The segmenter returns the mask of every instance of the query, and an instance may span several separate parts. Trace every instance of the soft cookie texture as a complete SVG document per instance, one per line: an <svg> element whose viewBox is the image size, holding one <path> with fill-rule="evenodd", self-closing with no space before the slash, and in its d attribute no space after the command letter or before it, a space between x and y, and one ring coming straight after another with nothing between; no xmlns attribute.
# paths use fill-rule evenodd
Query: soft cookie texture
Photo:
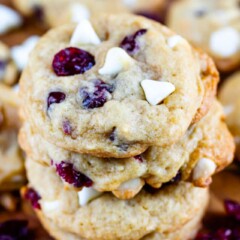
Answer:
<svg viewBox="0 0 240 240"><path fill-rule="evenodd" d="M100 45L95 43L71 45L70 41L76 30L76 25L65 25L50 31L39 42L30 57L30 61L21 78L21 96L25 103L23 109L25 116L42 136L58 146L72 151L91 154L102 157L110 157L121 158L134 156L140 154L150 145L164 146L172 144L180 139L194 119L197 112L201 106L204 98L204 84L202 80L200 59L189 44L183 39L173 48L167 44L167 40L175 35L172 32L159 24L141 17L130 15L108 15L92 21L92 26L101 41ZM141 84L145 79L172 84L174 87L158 105L151 105ZM114 73L110 67L114 66Z"/></svg>
<svg viewBox="0 0 240 240"><path fill-rule="evenodd" d="M0 190L11 190L20 188L20 186L24 184L25 180L24 171L24 165L22 153L18 144L17 136L20 125L20 121L17 114L18 108L19 100L17 96L12 89L0 83Z"/></svg>
<svg viewBox="0 0 240 240"><path fill-rule="evenodd" d="M12 84L16 83L18 74L17 68L14 62L11 57L11 53L10 50L4 43L0 42L0 83L3 83L7 85L14 85Z"/></svg>
<svg viewBox="0 0 240 240"><path fill-rule="evenodd" d="M25 15L34 15L47 23L50 27L54 27L59 26L66 23L78 22L84 19L89 19L104 13L104 14L131 13L129 12L143 14L151 16L151 15L155 16L158 11L164 6L165 0L151 0L147 1L143 0L102 0L100 1L90 0L30 0L12 0L16 8Z"/></svg>
<svg viewBox="0 0 240 240"><path fill-rule="evenodd" d="M226 122L230 130L235 138L235 142L237 147L236 151L236 155L239 160L240 158L240 97L239 93L240 89L240 72L238 71L227 79L226 80L222 86L219 93L219 98L224 107L224 110L226 118Z"/></svg>
<svg viewBox="0 0 240 240"><path fill-rule="evenodd" d="M233 0L228 1L222 0L181 0L173 3L168 15L167 24L169 27L187 39L194 45L203 49L209 53L214 59L218 67L222 71L230 71L236 69L240 64L240 21L239 0Z"/></svg>
<svg viewBox="0 0 240 240"><path fill-rule="evenodd" d="M140 239L143 240L184 240L189 240L194 239L201 226L201 221L203 216L205 212L205 207L200 208L195 214L194 218L185 224L180 228L173 232L162 233L156 232L151 233ZM55 239L60 240L70 239L73 240L86 240L86 238L79 237L78 235L65 231L60 228L52 221L46 217L40 212L38 212L38 216L45 228Z"/></svg>
<svg viewBox="0 0 240 240"><path fill-rule="evenodd" d="M104 239L108 240L117 239L140 239L150 234L170 234L182 227L196 216L202 213L206 206L208 201L208 190L194 187L191 184L182 182L176 185L171 185L155 193L150 193L145 190L143 190L133 199L127 201L118 199L109 193L105 193L99 196L84 206L80 206L78 192L73 190L64 188L61 179L57 176L52 168L42 165L31 160L29 160L26 165L30 182L30 187L35 190L38 197L39 209L35 209L43 218L47 218L50 223L48 226L49 231L54 235L55 230L50 229L52 225L59 229L68 236L74 236L79 238L96 240ZM62 239L57 236L57 239Z"/></svg>
<svg viewBox="0 0 240 240"><path fill-rule="evenodd" d="M59 167L66 168L66 164L71 164L72 168L79 173L83 174L91 179L93 188L100 192L111 191L121 199L133 198L142 188L145 182L153 187L158 188L176 177L183 180L193 182L196 186L205 187L211 183L211 176L229 165L233 159L234 145L233 139L223 121L223 112L221 106L215 101L208 114L197 123L191 127L181 139L176 144L165 147L151 147L145 152L140 155L130 158L122 159L106 158L99 158L89 155L79 154L67 151L50 143L45 140L30 127L26 121L20 133L20 142L23 148L31 158L33 160L52 167L59 176L63 175L59 171ZM64 184L68 187L74 187L74 182L69 184L69 179L62 178ZM82 181L84 183L85 177Z"/></svg>

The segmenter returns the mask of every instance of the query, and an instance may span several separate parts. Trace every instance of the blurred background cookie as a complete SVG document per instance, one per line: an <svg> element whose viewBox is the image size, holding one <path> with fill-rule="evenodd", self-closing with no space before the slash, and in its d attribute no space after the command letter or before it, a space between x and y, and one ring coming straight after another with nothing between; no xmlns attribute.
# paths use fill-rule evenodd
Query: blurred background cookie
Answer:
<svg viewBox="0 0 240 240"><path fill-rule="evenodd" d="M209 53L213 57L220 71L230 71L236 69L240 64L240 13L238 4L238 0L232 0L228 1L222 0L180 0L174 2L169 10L168 17L166 22L169 27L187 39L194 45L201 48Z"/></svg>

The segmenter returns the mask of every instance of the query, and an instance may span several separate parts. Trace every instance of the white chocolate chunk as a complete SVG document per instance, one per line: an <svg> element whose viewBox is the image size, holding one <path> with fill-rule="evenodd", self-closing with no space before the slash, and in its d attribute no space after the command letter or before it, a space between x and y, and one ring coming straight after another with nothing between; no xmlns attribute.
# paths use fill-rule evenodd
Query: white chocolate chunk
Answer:
<svg viewBox="0 0 240 240"><path fill-rule="evenodd" d="M56 200L57 201L46 201L40 200L41 202L41 206L44 212L48 212L55 211L59 210L60 206L60 201Z"/></svg>
<svg viewBox="0 0 240 240"><path fill-rule="evenodd" d="M206 179L210 177L215 171L217 166L216 165L212 160L205 158L203 158L199 160L195 167L193 171L193 180Z"/></svg>
<svg viewBox="0 0 240 240"><path fill-rule="evenodd" d="M232 105L226 105L228 106L224 106L224 108L223 108L225 116L227 116L231 114L234 110L234 106Z"/></svg>
<svg viewBox="0 0 240 240"><path fill-rule="evenodd" d="M144 91L146 98L147 101L152 105L156 105L160 103L161 102L172 93L175 91L175 87L172 83L168 82L159 81L151 80L146 79L146 80L141 81L141 85Z"/></svg>
<svg viewBox="0 0 240 240"><path fill-rule="evenodd" d="M175 35L167 39L167 43L169 47L173 49L174 48L180 43L184 41L184 40L181 36L177 35Z"/></svg>
<svg viewBox="0 0 240 240"><path fill-rule="evenodd" d="M136 6L136 2L138 1L134 0L122 0L123 4L131 9L135 7Z"/></svg>
<svg viewBox="0 0 240 240"><path fill-rule="evenodd" d="M0 4L0 34L3 34L7 32L13 28L19 27L22 23L22 19L18 13L13 10L12 9Z"/></svg>
<svg viewBox="0 0 240 240"><path fill-rule="evenodd" d="M123 49L118 47L113 47L115 48L111 48L107 53L104 65L100 70L99 68L99 74L104 75L113 75L117 74L122 71L128 69L133 62L134 61Z"/></svg>
<svg viewBox="0 0 240 240"><path fill-rule="evenodd" d="M117 198L122 199L130 199L134 197L142 188L144 184L144 182L143 180L139 178L134 178L136 179L132 179L121 184L118 188L119 189L114 190L113 193Z"/></svg>
<svg viewBox="0 0 240 240"><path fill-rule="evenodd" d="M91 187L89 188L85 187L80 191L78 193L79 201L79 205L82 206L83 206L87 204L92 200L100 196L101 194L102 196L102 193L97 191Z"/></svg>
<svg viewBox="0 0 240 240"><path fill-rule="evenodd" d="M237 53L240 49L240 33L235 29L231 27L225 27L223 28L222 28L217 31L213 32L210 38L210 46L209 46L212 52L222 57L229 57Z"/></svg>
<svg viewBox="0 0 240 240"><path fill-rule="evenodd" d="M19 87L20 89L19 84L15 84L12 88L14 92L18 94L19 92Z"/></svg>
<svg viewBox="0 0 240 240"><path fill-rule="evenodd" d="M30 37L20 45L12 47L11 51L11 55L15 63L20 71L22 71L25 67L27 64L29 55L31 51L32 51L39 39L39 37L37 36L32 36Z"/></svg>
<svg viewBox="0 0 240 240"><path fill-rule="evenodd" d="M96 33L91 24L88 20L84 19L78 24L74 32L70 41L70 44L73 46L77 46L87 44L91 44L96 45L100 44L101 41L100 40Z"/></svg>
<svg viewBox="0 0 240 240"><path fill-rule="evenodd" d="M71 16L71 21L77 23L83 20L84 19L89 19L90 17L90 13L88 9L84 5L77 3L73 4L72 4L70 8Z"/></svg>

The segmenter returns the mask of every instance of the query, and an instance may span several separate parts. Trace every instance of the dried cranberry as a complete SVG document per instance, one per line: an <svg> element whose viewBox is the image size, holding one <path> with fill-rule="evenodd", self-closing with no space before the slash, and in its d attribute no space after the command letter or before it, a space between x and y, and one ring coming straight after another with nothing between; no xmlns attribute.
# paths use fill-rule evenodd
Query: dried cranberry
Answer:
<svg viewBox="0 0 240 240"><path fill-rule="evenodd" d="M33 206L33 208L37 209L41 209L41 207L39 201L41 198L41 196L32 188L28 188L25 193L24 196L24 198L30 201L32 206Z"/></svg>
<svg viewBox="0 0 240 240"><path fill-rule="evenodd" d="M64 101L66 97L66 95L62 92L50 92L48 96L47 103L48 108L53 104L58 104Z"/></svg>
<svg viewBox="0 0 240 240"><path fill-rule="evenodd" d="M45 16L44 11L42 7L43 6L35 5L33 8L34 15L38 21L42 23L44 22L44 17L45 19L44 14Z"/></svg>
<svg viewBox="0 0 240 240"><path fill-rule="evenodd" d="M28 222L25 220L10 220L0 223L0 239L3 240L28 240L32 239L28 228Z"/></svg>
<svg viewBox="0 0 240 240"><path fill-rule="evenodd" d="M130 147L129 146L128 144L121 141L117 136L117 130L115 126L109 136L109 140L114 143L116 147L117 147L122 151L128 151L126 150Z"/></svg>
<svg viewBox="0 0 240 240"><path fill-rule="evenodd" d="M70 47L69 47L58 52L54 57L52 65L54 72L59 76L70 76L78 74L82 74L93 67L95 65L95 61L94 56L93 56L89 53L88 52L78 48Z"/></svg>
<svg viewBox="0 0 240 240"><path fill-rule="evenodd" d="M127 51L130 54L135 54L140 48L139 44L137 42L137 38L138 38L143 35L146 34L147 30L148 29L141 29L139 30L133 34L125 37L122 41L120 45L120 47Z"/></svg>
<svg viewBox="0 0 240 240"><path fill-rule="evenodd" d="M138 155L133 157L141 163L143 162L143 159L141 155Z"/></svg>
<svg viewBox="0 0 240 240"><path fill-rule="evenodd" d="M225 209L227 213L228 214L235 217L238 220L240 220L240 204L234 201L230 200L225 200L224 203Z"/></svg>
<svg viewBox="0 0 240 240"><path fill-rule="evenodd" d="M91 90L88 88L87 87L80 89L80 95L82 99L82 107L85 109L90 109L102 107L106 102L111 95L114 89L112 85L106 83L101 80L96 80L92 83L94 84L93 90Z"/></svg>
<svg viewBox="0 0 240 240"><path fill-rule="evenodd" d="M68 183L73 185L73 186L78 188L83 187L91 187L93 184L92 180L80 172L74 169L74 167L72 163L68 163L63 161L59 164L55 164L56 168L56 171L60 177Z"/></svg>
<svg viewBox="0 0 240 240"><path fill-rule="evenodd" d="M63 127L62 125L63 130L66 135L71 135L73 130L71 125L69 121L67 120L63 122Z"/></svg>

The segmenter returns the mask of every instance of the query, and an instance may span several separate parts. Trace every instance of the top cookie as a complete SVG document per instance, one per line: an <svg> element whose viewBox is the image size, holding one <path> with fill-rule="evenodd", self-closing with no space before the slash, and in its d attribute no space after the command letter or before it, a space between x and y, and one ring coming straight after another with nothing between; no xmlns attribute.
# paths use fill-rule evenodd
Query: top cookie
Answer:
<svg viewBox="0 0 240 240"><path fill-rule="evenodd" d="M202 102L204 93L200 73L200 65L196 55L191 47L186 41L163 26L150 20L132 15L108 15L92 21L92 27L89 22L83 21L77 27L73 24L62 26L47 33L39 42L30 57L30 61L21 78L21 94L24 104L23 109L27 118L44 137L58 146L73 151L92 154L97 156L121 158L138 155L151 145L164 146L176 142L187 130Z"/></svg>
<svg viewBox="0 0 240 240"><path fill-rule="evenodd" d="M229 71L237 68L240 64L240 13L238 4L238 0L231 0L227 1L223 0L182 0L174 2L168 16L167 25L188 40L194 45L200 47L209 53L214 59L218 67L222 71Z"/></svg>
<svg viewBox="0 0 240 240"><path fill-rule="evenodd" d="M150 14L158 11L163 5L165 0L151 0L147 1L143 0L103 0L99 1L91 0L50 0L52 1L44 0L13 0L14 4L23 14L28 15L35 14L38 18L42 18L44 20L52 27L61 25L65 23L78 22L83 19L88 19L93 16L97 16L103 13L105 14L110 13L129 13L129 12Z"/></svg>

